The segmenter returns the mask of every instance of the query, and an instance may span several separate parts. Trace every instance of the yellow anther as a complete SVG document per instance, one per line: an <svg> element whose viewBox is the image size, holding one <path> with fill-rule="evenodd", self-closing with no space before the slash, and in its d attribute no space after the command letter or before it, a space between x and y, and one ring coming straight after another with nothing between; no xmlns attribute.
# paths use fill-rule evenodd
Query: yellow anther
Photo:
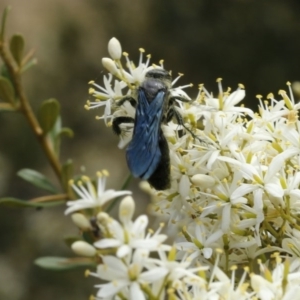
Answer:
<svg viewBox="0 0 300 300"><path fill-rule="evenodd" d="M103 171L102 169L102 174L107 177L109 176L109 174L108 170L104 169Z"/></svg>

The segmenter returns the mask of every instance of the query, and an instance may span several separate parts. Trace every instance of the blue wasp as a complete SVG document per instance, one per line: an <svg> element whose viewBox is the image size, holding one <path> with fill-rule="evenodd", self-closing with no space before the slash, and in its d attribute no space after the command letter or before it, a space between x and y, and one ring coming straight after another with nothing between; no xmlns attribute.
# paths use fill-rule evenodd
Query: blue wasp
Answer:
<svg viewBox="0 0 300 300"><path fill-rule="evenodd" d="M184 125L181 114L176 110L175 100L186 101L190 100L179 96L171 96L170 91L172 80L170 73L163 69L152 69L146 73L145 79L137 89L137 100L133 97L129 96L125 97L119 101L118 105L122 105L125 101L129 101L136 109L135 119L125 116L116 117L113 121L112 125L114 133L121 134L120 124L125 123L134 123L133 136L126 150L126 157L128 166L133 176L137 178L141 178L148 181L156 190L164 190L170 187L170 157L168 144L161 128L161 123L168 123L174 116L180 126L181 125L194 136L194 134Z"/></svg>

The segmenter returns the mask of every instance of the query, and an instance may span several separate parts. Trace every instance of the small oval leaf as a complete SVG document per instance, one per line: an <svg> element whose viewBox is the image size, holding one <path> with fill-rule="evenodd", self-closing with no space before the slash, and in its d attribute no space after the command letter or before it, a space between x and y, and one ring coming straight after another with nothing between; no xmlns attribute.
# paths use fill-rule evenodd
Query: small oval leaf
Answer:
<svg viewBox="0 0 300 300"><path fill-rule="evenodd" d="M38 187L48 191L54 194L58 192L57 190L47 178L42 174L34 170L30 169L23 169L19 171L18 170L17 175L20 177Z"/></svg>
<svg viewBox="0 0 300 300"><path fill-rule="evenodd" d="M96 266L95 262L85 258L73 258L53 257L43 257L36 259L34 263L38 266L45 269L56 271L63 271L72 270L80 268L89 268L94 267Z"/></svg>
<svg viewBox="0 0 300 300"><path fill-rule="evenodd" d="M13 57L18 65L21 66L24 49L25 42L23 36L19 34L14 34L16 35L13 35L10 41L10 50Z"/></svg>
<svg viewBox="0 0 300 300"><path fill-rule="evenodd" d="M38 118L41 126L44 131L45 135L46 134L51 130L55 123L60 112L60 106L59 102L55 99L50 99L43 102L38 112Z"/></svg>
<svg viewBox="0 0 300 300"><path fill-rule="evenodd" d="M8 198L1 198L0 201L0 206L3 206L11 208L43 208L52 207L56 206L65 205L65 201L57 201L41 203L37 203L19 199L15 198L11 198L7 197Z"/></svg>
<svg viewBox="0 0 300 300"><path fill-rule="evenodd" d="M24 65L22 66L21 73L22 73L28 70L32 67L36 65L37 65L38 61L36 58L34 58L32 59L26 63L24 62L23 61Z"/></svg>
<svg viewBox="0 0 300 300"><path fill-rule="evenodd" d="M5 31L6 22L8 14L11 9L11 6L7 6L4 10L2 15L2 19L0 33L0 41L4 41L4 37Z"/></svg>
<svg viewBox="0 0 300 300"><path fill-rule="evenodd" d="M60 136L66 136L70 138L72 138L74 135L74 133L72 129L65 127L61 128L61 129L59 133Z"/></svg>
<svg viewBox="0 0 300 300"><path fill-rule="evenodd" d="M6 78L2 76L0 76L0 100L11 103L13 104L15 100L14 95L14 89L12 83Z"/></svg>

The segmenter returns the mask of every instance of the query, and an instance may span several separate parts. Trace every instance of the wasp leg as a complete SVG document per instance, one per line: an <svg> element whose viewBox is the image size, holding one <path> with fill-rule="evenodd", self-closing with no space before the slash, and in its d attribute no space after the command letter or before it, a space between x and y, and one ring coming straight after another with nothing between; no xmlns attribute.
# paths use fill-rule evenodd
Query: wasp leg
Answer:
<svg viewBox="0 0 300 300"><path fill-rule="evenodd" d="M182 116L176 109L173 105L170 109L171 112L168 112L167 117L172 115L172 117L174 116L178 124L184 127L186 131L187 131L191 134L194 139L198 139L201 142L203 142L203 140L193 133L184 123Z"/></svg>
<svg viewBox="0 0 300 300"><path fill-rule="evenodd" d="M124 98L120 99L117 103L118 107L119 106L123 105L126 101L129 101L132 106L135 107L136 107L137 102L133 97L129 96L125 96Z"/></svg>
<svg viewBox="0 0 300 300"><path fill-rule="evenodd" d="M161 153L161 158L159 163L157 167L153 173L149 178L148 180L149 184L153 186L156 190L164 190L169 188L170 186L170 158L169 149L167 141L162 132L163 131L160 131L159 138L159 146Z"/></svg>
<svg viewBox="0 0 300 300"><path fill-rule="evenodd" d="M123 116L118 117L114 118L112 124L112 128L115 134L120 135L122 131L119 125L123 123L134 123L134 119L131 117Z"/></svg>

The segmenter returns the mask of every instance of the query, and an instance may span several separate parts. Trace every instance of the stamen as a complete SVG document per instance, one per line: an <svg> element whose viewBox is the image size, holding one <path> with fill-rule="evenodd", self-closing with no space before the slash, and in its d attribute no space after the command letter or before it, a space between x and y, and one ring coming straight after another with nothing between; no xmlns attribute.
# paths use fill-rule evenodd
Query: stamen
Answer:
<svg viewBox="0 0 300 300"><path fill-rule="evenodd" d="M179 79L180 78L185 74L179 73L178 72L178 76L172 81L172 87Z"/></svg>

